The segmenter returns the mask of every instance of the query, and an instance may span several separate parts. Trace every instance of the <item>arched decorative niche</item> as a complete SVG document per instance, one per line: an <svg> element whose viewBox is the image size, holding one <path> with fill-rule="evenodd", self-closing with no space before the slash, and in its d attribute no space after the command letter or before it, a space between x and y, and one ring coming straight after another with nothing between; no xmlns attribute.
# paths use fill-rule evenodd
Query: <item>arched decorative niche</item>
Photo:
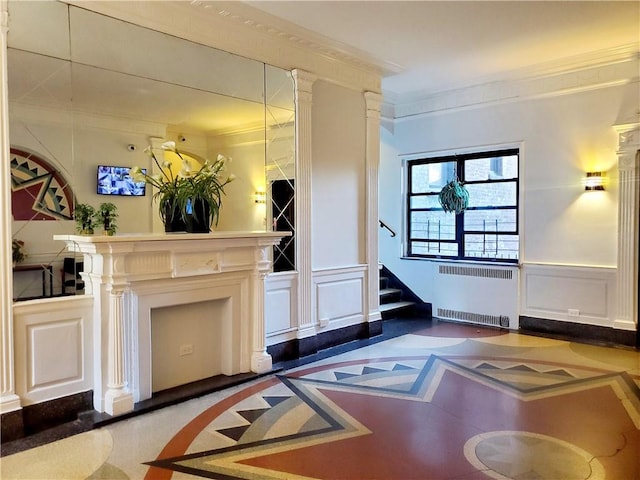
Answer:
<svg viewBox="0 0 640 480"><path fill-rule="evenodd" d="M74 207L73 194L70 184L60 171L49 161L37 154L18 147L10 147L11 164L12 214L14 221L42 221L73 220Z"/></svg>

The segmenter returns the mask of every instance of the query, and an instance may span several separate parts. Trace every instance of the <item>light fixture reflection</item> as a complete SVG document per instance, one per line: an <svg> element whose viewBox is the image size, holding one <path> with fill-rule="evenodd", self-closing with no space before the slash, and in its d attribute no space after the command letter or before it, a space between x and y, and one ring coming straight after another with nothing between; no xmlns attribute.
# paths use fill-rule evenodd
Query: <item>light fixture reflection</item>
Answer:
<svg viewBox="0 0 640 480"><path fill-rule="evenodd" d="M257 204L265 204L266 202L266 194L267 193L263 192L256 191L254 195L256 205Z"/></svg>

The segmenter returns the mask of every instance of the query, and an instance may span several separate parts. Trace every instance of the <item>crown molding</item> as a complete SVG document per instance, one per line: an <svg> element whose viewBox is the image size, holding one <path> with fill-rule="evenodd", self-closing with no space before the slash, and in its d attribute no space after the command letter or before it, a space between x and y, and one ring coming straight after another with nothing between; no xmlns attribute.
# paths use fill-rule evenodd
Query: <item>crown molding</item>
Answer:
<svg viewBox="0 0 640 480"><path fill-rule="evenodd" d="M73 128L108 130L153 136L164 137L168 126L163 124L124 117L118 117L110 115L69 110L52 107L46 107L10 102L12 118L16 120L31 124L40 124L60 126L68 128Z"/></svg>
<svg viewBox="0 0 640 480"><path fill-rule="evenodd" d="M387 72L398 71L398 66L382 63L354 49L349 48L334 41L327 46L328 39L240 2L222 2L206 0L174 1L143 1L61 0L65 3L228 52L288 70L296 68L308 71L327 81L353 89L379 92L381 76Z"/></svg>
<svg viewBox="0 0 640 480"><path fill-rule="evenodd" d="M385 99L393 102L395 109L395 119L419 115L440 113L461 110L494 104L572 94L617 86L640 81L640 44L631 44L550 63L505 73L502 78L483 82L461 88L438 92L419 91L401 95L394 95L384 91Z"/></svg>
<svg viewBox="0 0 640 480"><path fill-rule="evenodd" d="M382 60L374 57L369 53L300 26L241 2L235 1L224 2L207 0L191 0L193 5L216 11L220 15L240 25L258 30L274 38L284 39L294 45L303 47L313 51L317 54L352 65L379 75L387 75L401 72L405 68L395 63Z"/></svg>

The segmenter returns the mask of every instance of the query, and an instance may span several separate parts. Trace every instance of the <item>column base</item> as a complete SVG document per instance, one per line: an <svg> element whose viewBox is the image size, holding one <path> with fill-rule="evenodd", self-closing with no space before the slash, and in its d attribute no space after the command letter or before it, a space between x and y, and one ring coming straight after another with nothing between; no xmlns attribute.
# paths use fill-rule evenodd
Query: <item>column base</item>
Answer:
<svg viewBox="0 0 640 480"><path fill-rule="evenodd" d="M134 402L133 395L129 392L122 390L108 390L104 399L104 411L111 416L117 416L132 411L134 408Z"/></svg>
<svg viewBox="0 0 640 480"><path fill-rule="evenodd" d="M258 352L260 353L253 352L251 359L251 371L255 373L266 373L272 370L272 356L264 352Z"/></svg>
<svg viewBox="0 0 640 480"><path fill-rule="evenodd" d="M13 411L19 410L22 408L20 398L17 394L8 394L0 396L0 413L7 413Z"/></svg>

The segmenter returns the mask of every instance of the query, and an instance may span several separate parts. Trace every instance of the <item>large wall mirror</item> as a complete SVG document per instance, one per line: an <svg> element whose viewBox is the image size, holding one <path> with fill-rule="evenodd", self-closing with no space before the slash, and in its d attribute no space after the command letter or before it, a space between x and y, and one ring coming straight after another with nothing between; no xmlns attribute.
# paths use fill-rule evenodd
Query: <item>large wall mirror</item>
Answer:
<svg viewBox="0 0 640 480"><path fill-rule="evenodd" d="M155 167L144 149L151 146L159 157L165 153L158 147L165 141L174 140L178 149L196 159L215 159L219 153L232 159L226 168L237 178L226 187L217 230L294 230L295 159L293 82L291 72L56 1L10 1L8 45L9 124L11 144L13 239L27 256L14 267L14 299L47 297L83 291L75 262L52 235L75 233L74 206L82 202L96 207L108 201L118 207L118 233L145 233L164 231L149 185L142 196L97 194L98 167L141 167L153 172ZM294 269L293 238L274 251L274 268L279 271Z"/></svg>

